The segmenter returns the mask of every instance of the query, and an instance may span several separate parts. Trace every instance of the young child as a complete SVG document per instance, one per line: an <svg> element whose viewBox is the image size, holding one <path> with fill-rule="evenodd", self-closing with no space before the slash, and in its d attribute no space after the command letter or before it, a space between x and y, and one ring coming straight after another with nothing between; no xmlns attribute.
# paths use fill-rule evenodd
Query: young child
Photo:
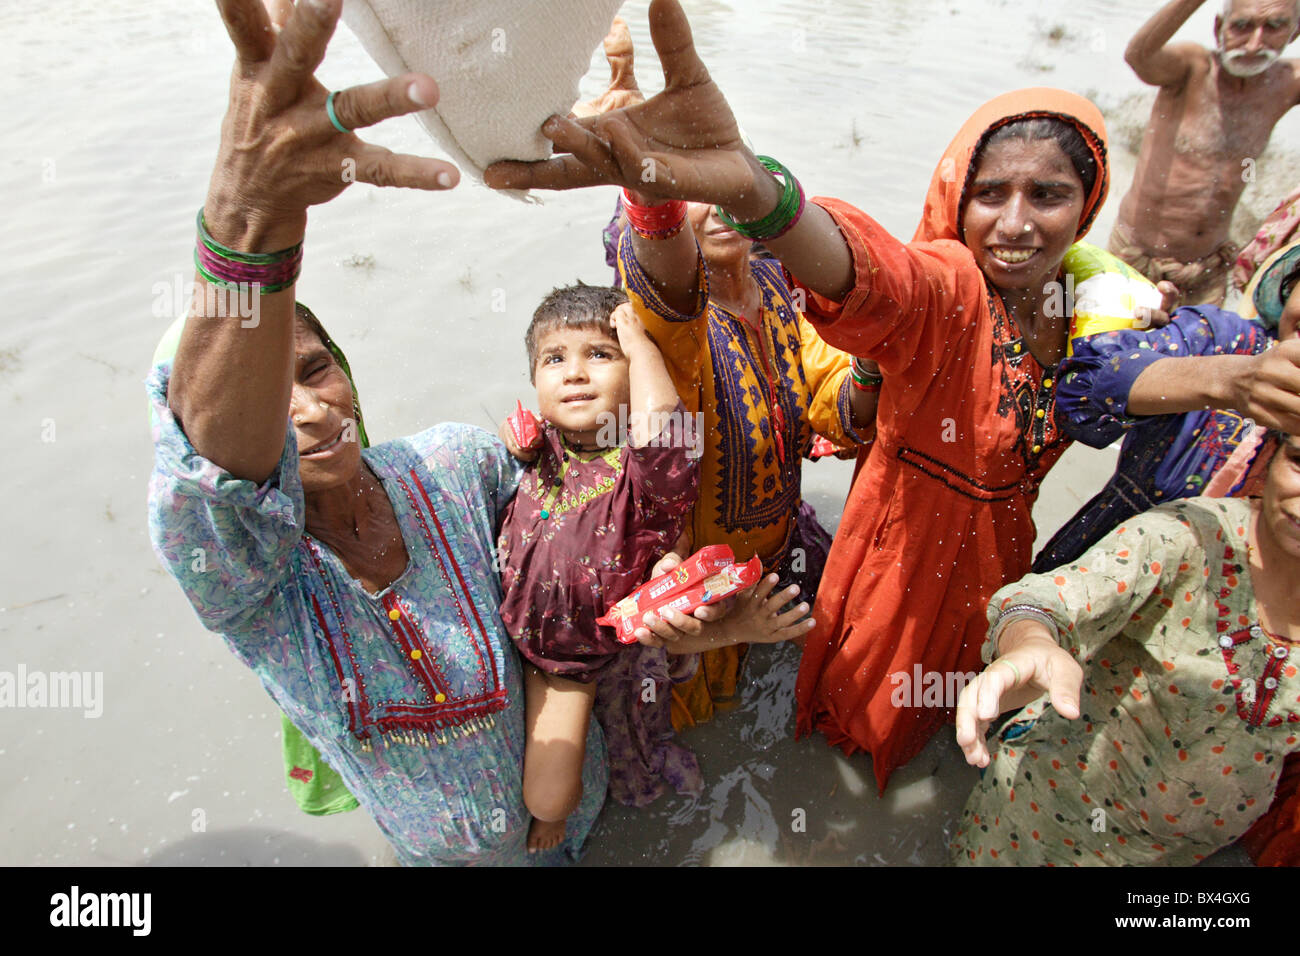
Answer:
<svg viewBox="0 0 1300 956"><path fill-rule="evenodd" d="M693 754L672 742L668 664L664 649L621 643L595 619L648 578L655 561L678 541L698 494L698 439L657 348L619 290L577 285L552 292L537 309L525 336L531 371L544 424L537 460L529 467L506 514L499 540L504 596L500 615L525 659L527 737L524 778L524 800L534 818L528 842L531 852L551 848L564 837L564 820L579 802L587 728L594 706L607 738L611 794L625 804L643 805L660 796L666 780L682 793L700 792L703 782ZM620 445L619 424L627 423L627 443Z"/></svg>

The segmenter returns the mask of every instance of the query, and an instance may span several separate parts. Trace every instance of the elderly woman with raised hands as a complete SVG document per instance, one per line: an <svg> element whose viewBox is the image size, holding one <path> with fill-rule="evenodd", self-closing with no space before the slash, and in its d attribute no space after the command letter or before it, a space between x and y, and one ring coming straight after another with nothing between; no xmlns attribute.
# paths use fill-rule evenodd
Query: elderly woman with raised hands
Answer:
<svg viewBox="0 0 1300 956"><path fill-rule="evenodd" d="M1067 321L1049 306L1067 248L1086 233L1107 195L1105 123L1093 103L1060 90L1026 90L1000 97L978 110L954 140L936 169L918 233L910 244L900 242L864 213L837 199L807 201L793 175L774 161L765 165L744 147L730 108L695 52L686 18L676 0L655 0L650 7L651 33L663 64L666 89L645 103L592 118L548 120L542 131L569 153L539 164L501 164L487 171L492 186L562 188L614 182L651 197L712 202L776 254L806 296L808 318L827 344L876 362L884 376L874 447L856 476L813 610L816 626L806 639L798 686L798 731L820 730L848 752L870 750L878 784L915 755L950 714L955 701L918 701L919 688L898 704L896 675L977 671L984 628L981 611L995 590L1029 570L1035 532L1030 513L1040 482L1068 443L1056 424L1055 367L1066 353Z"/></svg>
<svg viewBox="0 0 1300 956"><path fill-rule="evenodd" d="M525 712L520 663L498 617L501 590L493 559L498 523L519 479L520 467L495 437L465 425L440 425L406 438L360 449L349 376L311 323L295 317L294 294L309 206L329 201L345 188L341 163L354 159L358 180L376 184L441 190L456 185L457 169L444 162L394 154L363 142L350 131L434 105L439 91L431 77L412 74L331 94L312 77L338 19L342 0L312 0L276 7L276 29L259 0L226 0L218 5L238 54L218 158L200 220L196 261L202 288L250 283L258 294L256 322L216 313L197 297L174 358L151 375L149 389L157 417L155 467L150 486L150 527L156 550L208 628L218 632L370 812L404 864L524 863L530 818L522 800ZM548 862L579 850L605 795L604 752L595 723L587 740L582 799L562 848L544 857Z"/></svg>

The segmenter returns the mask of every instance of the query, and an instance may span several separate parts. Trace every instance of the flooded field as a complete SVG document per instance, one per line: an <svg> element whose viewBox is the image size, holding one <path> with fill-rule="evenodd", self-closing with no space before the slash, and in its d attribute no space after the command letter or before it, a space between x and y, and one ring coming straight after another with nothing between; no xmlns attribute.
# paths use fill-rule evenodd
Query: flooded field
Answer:
<svg viewBox="0 0 1300 956"><path fill-rule="evenodd" d="M142 384L156 340L180 307L178 291L191 278L194 218L211 172L232 60L231 46L211 3L72 2L7 10L0 51L9 67L0 85L7 111L1 190L6 226L0 238L8 314L0 325L0 438L8 451L3 502L7 538L0 559L0 668L102 673L102 711L0 709L0 862L15 864L384 864L390 857L377 828L361 813L315 820L298 812L282 785L277 712L252 675L199 622L149 549L144 502L151 457ZM1126 42L1155 5L1147 0L961 0L687 0L699 50L759 150L780 157L813 193L854 201L901 237L912 235L935 161L972 109L999 92L1026 85L1057 85L1092 95L1112 123L1115 187L1092 237L1105 239L1128 181L1151 98L1121 59ZM599 234L613 207L614 189L546 196L543 205L521 205L468 182L448 195L355 188L311 215L299 292L350 355L372 440L383 441L448 419L491 427L530 391L521 334L539 298L557 284L609 281ZM700 754L708 789L698 801L667 797L646 812L608 806L590 843L586 864L938 864L975 772L963 763L949 733L941 734L878 798L867 757L846 759L821 739L792 740L796 647L756 650L737 709L685 737ZM1041 541L1102 485L1115 454L1075 447L1045 486L1037 513ZM1300 114L1284 119L1242 206L1242 235L1299 179ZM826 461L805 466L805 492L828 526L837 522L852 467ZM318 75L335 89L381 75L343 27ZM639 47L638 74L648 92L662 85L646 28L646 0L632 0L623 9ZM377 128L369 138L401 151L432 152L432 144L412 119ZM1209 43L1214 4L1206 4L1182 35ZM598 56L582 90L596 95L607 74Z"/></svg>

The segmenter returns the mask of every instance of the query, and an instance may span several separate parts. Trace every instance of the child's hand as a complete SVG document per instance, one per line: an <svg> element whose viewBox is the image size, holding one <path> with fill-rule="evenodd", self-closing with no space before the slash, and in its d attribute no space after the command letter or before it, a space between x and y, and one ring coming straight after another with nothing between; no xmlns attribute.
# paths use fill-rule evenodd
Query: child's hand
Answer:
<svg viewBox="0 0 1300 956"><path fill-rule="evenodd" d="M636 349L654 345L642 321L637 315L630 303L622 303L613 311L610 320L624 354L629 354Z"/></svg>
<svg viewBox="0 0 1300 956"><path fill-rule="evenodd" d="M773 573L756 585L740 592L732 599L697 609L691 617L667 608L662 619L650 613L644 617L645 627L637 629L635 635L640 643L655 647L667 647L670 652L690 653L745 643L773 644L803 636L811 630L816 621L807 616L809 608L805 602L784 613L779 610L800 593L796 584L774 593L779 578Z"/></svg>
<svg viewBox="0 0 1300 956"><path fill-rule="evenodd" d="M517 411L501 423L498 434L510 454L518 460L528 463L535 461L539 457L542 441L541 430L535 427L535 419L533 419L534 429L525 429L523 415L532 419L532 413L523 408L521 403L517 403ZM531 441L526 445L521 445L520 440L526 431L531 431Z"/></svg>
<svg viewBox="0 0 1300 956"><path fill-rule="evenodd" d="M800 595L799 585L792 585L779 591L775 590L779 580L777 574L769 574L761 582L738 593L733 609L724 623L734 637L733 643L754 643L767 644L778 643L805 635L815 626L815 620L808 616L811 607L806 603L801 603L781 614L781 608Z"/></svg>
<svg viewBox="0 0 1300 956"><path fill-rule="evenodd" d="M652 613L643 616L644 626L636 629L634 635L639 643L654 648L667 647L671 653L693 653L701 649L727 646L718 623L728 615L734 603L734 598L696 609L691 616L670 609L666 611L663 620ZM665 569L670 569L676 564L669 564Z"/></svg>

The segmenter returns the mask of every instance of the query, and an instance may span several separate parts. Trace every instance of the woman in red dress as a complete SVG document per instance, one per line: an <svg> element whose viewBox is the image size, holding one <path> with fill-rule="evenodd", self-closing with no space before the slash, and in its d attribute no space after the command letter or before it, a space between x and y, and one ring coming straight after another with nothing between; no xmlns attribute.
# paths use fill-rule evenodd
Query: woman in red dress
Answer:
<svg viewBox="0 0 1300 956"><path fill-rule="evenodd" d="M814 325L836 346L876 360L884 373L876 444L855 477L813 611L819 625L806 640L797 687L799 734L818 729L848 753L869 750L881 790L894 769L910 760L951 715L961 678L982 669L979 652L985 629L980 610L994 591L1030 567L1036 533L1030 514L1040 483L1069 443L1055 421L1055 366L1064 356L1068 328L1063 310L1052 316L1053 289L1066 248L1084 235L1104 200L1107 183L1104 121L1085 99L1057 90L1024 90L997 98L976 113L952 142L935 172L920 226L911 244L903 245L860 211L836 201L823 201L852 249L858 281L842 304L811 296ZM1021 139L1018 130L1052 129L1053 122L1070 125L1092 154L1094 175L1088 183L1055 139Z"/></svg>
<svg viewBox="0 0 1300 956"><path fill-rule="evenodd" d="M917 236L905 246L860 210L832 198L808 202L787 169L779 180L743 145L731 110L695 52L686 18L676 0L653 0L650 27L665 73L665 91L642 104L581 120L552 117L542 129L566 154L537 164L503 163L488 169L488 183L499 188L566 188L613 182L652 196L717 203L740 228L777 255L806 295L808 317L824 341L846 352L876 360L884 375L875 446L860 464L817 598L798 683L798 732L819 729L848 752L869 751L882 790L892 770L911 759L952 713L956 694L928 695L929 674L948 690L955 675L979 671L986 602L996 589L1028 572L1035 533L1030 513L1042 477L1068 444L1055 420L1055 367L1065 355L1068 331L1059 273L1065 251L1087 232L1108 191L1104 119L1093 103L1062 90L1025 90L1000 97L979 110L949 147L935 174Z"/></svg>

